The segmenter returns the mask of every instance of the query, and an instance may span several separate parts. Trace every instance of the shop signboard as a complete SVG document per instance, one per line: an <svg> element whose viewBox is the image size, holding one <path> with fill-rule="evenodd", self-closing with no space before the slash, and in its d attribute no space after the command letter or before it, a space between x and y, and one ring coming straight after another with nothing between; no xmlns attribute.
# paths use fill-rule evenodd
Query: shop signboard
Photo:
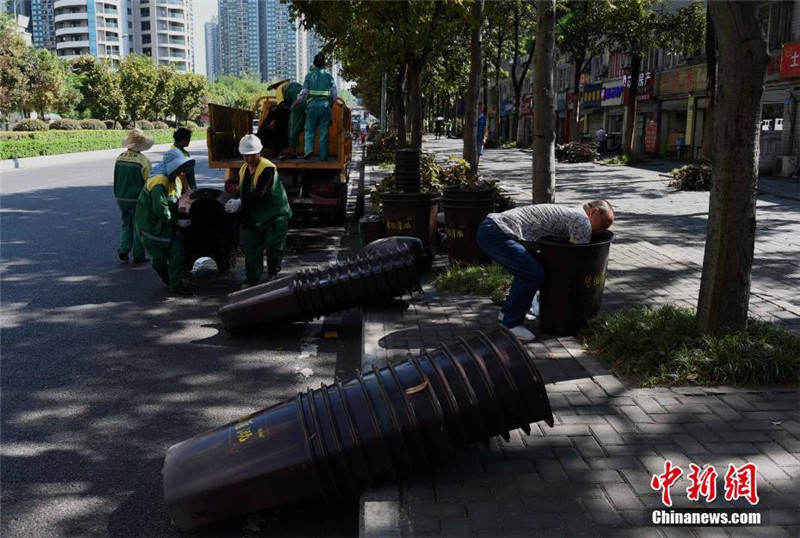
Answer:
<svg viewBox="0 0 800 538"><path fill-rule="evenodd" d="M658 129L658 125L651 121L646 125L645 144L645 152L650 153L656 153L657 149Z"/></svg>
<svg viewBox="0 0 800 538"><path fill-rule="evenodd" d="M705 63L661 73L659 76L658 85L658 96L688 93L688 92L705 90L707 85L707 67Z"/></svg>
<svg viewBox="0 0 800 538"><path fill-rule="evenodd" d="M645 102L649 102L653 100L653 92L655 76L653 72L648 70L639 74L639 81L637 91L637 103ZM624 102L628 103L628 95L631 79L630 75L623 75L623 82L625 89Z"/></svg>
<svg viewBox="0 0 800 538"><path fill-rule="evenodd" d="M603 107L621 105L623 102L624 87L623 82L623 77L612 79L607 81L602 84L601 97L601 103Z"/></svg>
<svg viewBox="0 0 800 538"><path fill-rule="evenodd" d="M783 47L780 70L782 78L800 77L800 42L793 42L791 43L785 43Z"/></svg>
<svg viewBox="0 0 800 538"><path fill-rule="evenodd" d="M584 88L581 97L582 103L582 107L586 109L593 108L601 106L601 102L602 84L598 83L597 84L587 85Z"/></svg>
<svg viewBox="0 0 800 538"><path fill-rule="evenodd" d="M528 115L532 114L533 110L533 95L523 97L521 104L521 114Z"/></svg>

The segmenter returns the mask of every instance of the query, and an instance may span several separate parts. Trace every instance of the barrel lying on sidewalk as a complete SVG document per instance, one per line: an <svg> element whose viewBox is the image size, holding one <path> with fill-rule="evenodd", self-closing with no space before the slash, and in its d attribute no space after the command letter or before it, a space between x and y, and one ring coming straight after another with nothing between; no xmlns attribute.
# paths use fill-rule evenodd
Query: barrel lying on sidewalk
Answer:
<svg viewBox="0 0 800 538"><path fill-rule="evenodd" d="M294 398L175 445L167 451L163 470L165 502L178 529L186 530L214 521L313 497L355 493L377 476L401 476L418 466L430 464L443 455L497 435L509 439L508 431L521 427L528 434L532 422L544 421L552 427L553 419L546 390L528 352L510 332L501 327L488 335L478 332L474 337L383 367L359 375L354 379L299 394Z"/></svg>
<svg viewBox="0 0 800 538"><path fill-rule="evenodd" d="M545 280L540 291L540 328L544 333L560 336L573 335L590 318L596 315L601 307L607 266L611 242L614 236L609 230L592 236L591 242L587 244L573 244L543 240L536 243L537 257L545 270Z"/></svg>
<svg viewBox="0 0 800 538"><path fill-rule="evenodd" d="M241 332L272 322L282 322L309 321L320 316L342 311L377 300L399 296L420 288L417 266L417 258L422 249L403 244L396 247L364 256L359 256L311 270L305 270L288 277L230 294L228 298L229 304L221 308L218 312L226 329L232 332Z"/></svg>

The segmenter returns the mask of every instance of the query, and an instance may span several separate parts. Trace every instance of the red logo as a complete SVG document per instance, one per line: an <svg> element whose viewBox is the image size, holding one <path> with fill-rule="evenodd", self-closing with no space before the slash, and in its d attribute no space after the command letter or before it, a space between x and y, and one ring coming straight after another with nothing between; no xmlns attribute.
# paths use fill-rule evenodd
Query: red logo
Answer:
<svg viewBox="0 0 800 538"><path fill-rule="evenodd" d="M717 472L712 464L702 469L694 464L690 464L691 471L688 477L692 484L687 488L687 495L689 500L698 501L701 496L705 497L707 502L713 502L716 498L717 494L716 489L716 484Z"/></svg>
<svg viewBox="0 0 800 538"><path fill-rule="evenodd" d="M664 473L660 475L655 475L653 476L650 484L652 489L657 491L662 490L662 503L668 507L672 506L672 501L670 495L670 488L684 472L678 467L674 466L670 460L665 460Z"/></svg>
<svg viewBox="0 0 800 538"><path fill-rule="evenodd" d="M724 477L725 489L725 499L729 501L736 500L743 496L751 505L756 505L759 501L756 482L756 465L752 463L747 463L737 469L733 464L729 464L729 468Z"/></svg>

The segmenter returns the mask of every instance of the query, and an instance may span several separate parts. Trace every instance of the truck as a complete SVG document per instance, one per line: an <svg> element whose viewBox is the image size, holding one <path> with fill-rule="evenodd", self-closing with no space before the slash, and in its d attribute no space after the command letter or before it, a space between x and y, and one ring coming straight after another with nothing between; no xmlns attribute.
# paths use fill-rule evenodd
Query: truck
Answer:
<svg viewBox="0 0 800 538"><path fill-rule="evenodd" d="M329 136L329 156L327 161L319 161L316 157L319 152L319 136L315 142L314 155L309 161L301 158L284 159L266 157L277 166L279 177L286 190L294 216L317 216L322 222L340 225L345 222L347 213L347 195L350 165L352 157L351 124L351 112L341 98L332 104L332 115ZM247 134L253 133L255 124L261 125L277 102L275 96L261 96L256 101L252 110L241 109L210 103L207 136L208 159L210 168L225 170L225 191L233 194L238 187L238 172L244 162L238 150L239 140ZM301 133L297 155L303 155L304 135Z"/></svg>

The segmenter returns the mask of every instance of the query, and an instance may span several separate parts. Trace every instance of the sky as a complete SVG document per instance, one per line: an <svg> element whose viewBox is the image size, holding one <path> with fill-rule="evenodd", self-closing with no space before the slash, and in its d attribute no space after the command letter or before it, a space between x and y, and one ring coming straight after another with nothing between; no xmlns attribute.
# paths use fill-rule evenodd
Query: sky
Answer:
<svg viewBox="0 0 800 538"><path fill-rule="evenodd" d="M194 30L195 72L206 75L205 35L205 23L210 21L218 12L218 4L217 0L192 0L193 8Z"/></svg>

